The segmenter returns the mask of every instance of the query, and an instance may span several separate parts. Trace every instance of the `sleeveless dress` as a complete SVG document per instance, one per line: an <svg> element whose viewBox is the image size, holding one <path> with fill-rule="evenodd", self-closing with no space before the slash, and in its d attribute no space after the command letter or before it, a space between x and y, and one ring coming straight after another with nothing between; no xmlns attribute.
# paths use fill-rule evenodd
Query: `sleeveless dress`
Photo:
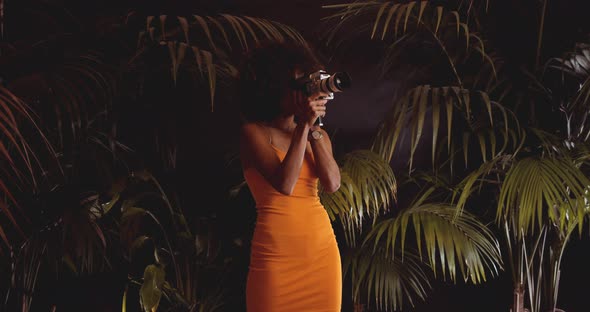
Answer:
<svg viewBox="0 0 590 312"><path fill-rule="evenodd" d="M250 261L246 289L247 312L340 312L342 296L342 274L340 253L330 219L318 196L318 178L313 165L314 159L312 154L306 152L299 178L291 195L285 195L279 192L254 168L244 169L244 176L256 203L257 217L251 247ZM273 146L281 162L287 154Z"/></svg>

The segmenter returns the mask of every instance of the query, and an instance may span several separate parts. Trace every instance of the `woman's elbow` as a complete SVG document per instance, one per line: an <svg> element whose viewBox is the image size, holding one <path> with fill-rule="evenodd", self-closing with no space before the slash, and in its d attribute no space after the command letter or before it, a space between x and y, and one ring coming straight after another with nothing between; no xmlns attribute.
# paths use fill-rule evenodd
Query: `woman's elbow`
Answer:
<svg viewBox="0 0 590 312"><path fill-rule="evenodd" d="M333 183L329 183L325 186L324 187L324 191L327 193L335 193L340 187L340 182L331 182Z"/></svg>
<svg viewBox="0 0 590 312"><path fill-rule="evenodd" d="M287 190L279 189L281 190L277 190L283 195L290 196L292 194L292 190Z"/></svg>
<svg viewBox="0 0 590 312"><path fill-rule="evenodd" d="M282 194L288 196L292 195L294 188L294 186L280 185L282 186L276 187L276 189L277 191Z"/></svg>

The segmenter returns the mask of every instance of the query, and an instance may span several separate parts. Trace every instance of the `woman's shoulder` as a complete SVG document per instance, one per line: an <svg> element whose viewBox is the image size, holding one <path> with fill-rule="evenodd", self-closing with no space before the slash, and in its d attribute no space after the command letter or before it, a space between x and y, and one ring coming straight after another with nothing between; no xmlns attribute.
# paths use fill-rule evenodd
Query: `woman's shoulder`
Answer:
<svg viewBox="0 0 590 312"><path fill-rule="evenodd" d="M247 123L243 123L240 130L242 138L248 140L248 141L252 140L257 141L263 139L267 136L263 125L262 125L258 122L245 122Z"/></svg>
<svg viewBox="0 0 590 312"><path fill-rule="evenodd" d="M261 131L262 126L257 122L246 122L241 125L240 130L242 134L248 134L257 133Z"/></svg>

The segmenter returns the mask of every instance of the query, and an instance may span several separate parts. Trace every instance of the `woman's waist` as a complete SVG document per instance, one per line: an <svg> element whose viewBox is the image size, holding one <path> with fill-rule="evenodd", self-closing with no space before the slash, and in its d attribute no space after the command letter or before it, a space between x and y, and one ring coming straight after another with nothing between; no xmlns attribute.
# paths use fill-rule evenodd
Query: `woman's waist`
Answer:
<svg viewBox="0 0 590 312"><path fill-rule="evenodd" d="M323 209L323 206L318 195L316 194L299 194L295 193L291 195L286 195L278 193L267 193L263 194L254 194L257 210L274 209L284 209L288 212L292 210L297 210L299 211L307 209L314 209L319 208Z"/></svg>
<svg viewBox="0 0 590 312"><path fill-rule="evenodd" d="M332 230L331 226L331 222L325 209L321 204L313 206L293 207L259 206L257 210L256 229L263 231L268 231L286 233L297 233L303 231L310 231L321 232L327 229Z"/></svg>
<svg viewBox="0 0 590 312"><path fill-rule="evenodd" d="M293 243L300 240L310 241L311 240L328 241L335 238L334 231L328 217L319 219L311 219L306 222L292 222L292 220L273 220L270 222L266 222L270 220L258 220L253 235L252 242L254 245L259 244L265 244L281 242L289 244L289 241Z"/></svg>

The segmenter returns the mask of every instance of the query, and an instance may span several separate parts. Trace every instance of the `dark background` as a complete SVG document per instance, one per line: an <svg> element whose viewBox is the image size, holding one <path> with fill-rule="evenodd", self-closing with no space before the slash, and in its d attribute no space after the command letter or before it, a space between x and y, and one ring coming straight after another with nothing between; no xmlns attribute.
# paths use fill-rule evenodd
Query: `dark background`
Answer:
<svg viewBox="0 0 590 312"><path fill-rule="evenodd" d="M124 15L129 7L150 14L169 14L173 15L226 13L267 18L290 25L301 31L330 61L327 65L329 71L348 71L353 78L353 88L337 96L329 105L328 116L324 119L325 127L332 135L337 155L368 146L383 115L392 106L392 100L404 92L413 82L405 80L404 72L397 73L385 80L379 79L377 73L382 47L381 43L359 38L345 49L333 51L323 45L321 40L322 18L332 12L320 6L338 1L295 1L245 0L195 1L185 0L163 1L73 1L64 0L63 5L76 14L85 17L88 24L98 17ZM534 56L536 37L529 35L535 33L539 5L537 1L511 0L499 0L491 3L491 8L487 20L489 24L487 36L509 64L527 64ZM502 272L499 276L482 285L477 286L439 281L433 283L434 290L425 302L418 302L412 311L508 311L512 300L512 282L508 272ZM571 48L570 41L590 31L587 14L590 10L590 0L556 0L549 2L544 49L545 56L558 55L563 51ZM565 253L562 268L561 287L558 307L570 312L588 311L590 268L588 264L590 243L586 232L581 239L573 237ZM212 145L231 146L236 125L231 106L220 106L213 115L203 115L195 122L200 124L201 137L206 138L180 157L180 162L189 162L192 155L218 149ZM216 170L222 167L220 156L212 152L200 160L213 163L208 169L198 168L207 177L205 190L215 194L228 183ZM28 17L11 25L20 25L25 28L13 31L6 29L10 37L27 36L26 27L35 27L36 22ZM207 132L226 132L229 142L206 141ZM350 290L345 280L343 311L351 311ZM228 232L239 230L241 218L234 218L226 223ZM408 160L400 157L394 161L394 169L402 170ZM73 285L62 290L72 292L79 291L81 298L88 298ZM13 19L19 19L18 15L8 9L5 13ZM186 186L185 193L192 192L192 186ZM104 286L108 287L109 279L105 277ZM192 171L188 169L185 174L190 175Z"/></svg>

